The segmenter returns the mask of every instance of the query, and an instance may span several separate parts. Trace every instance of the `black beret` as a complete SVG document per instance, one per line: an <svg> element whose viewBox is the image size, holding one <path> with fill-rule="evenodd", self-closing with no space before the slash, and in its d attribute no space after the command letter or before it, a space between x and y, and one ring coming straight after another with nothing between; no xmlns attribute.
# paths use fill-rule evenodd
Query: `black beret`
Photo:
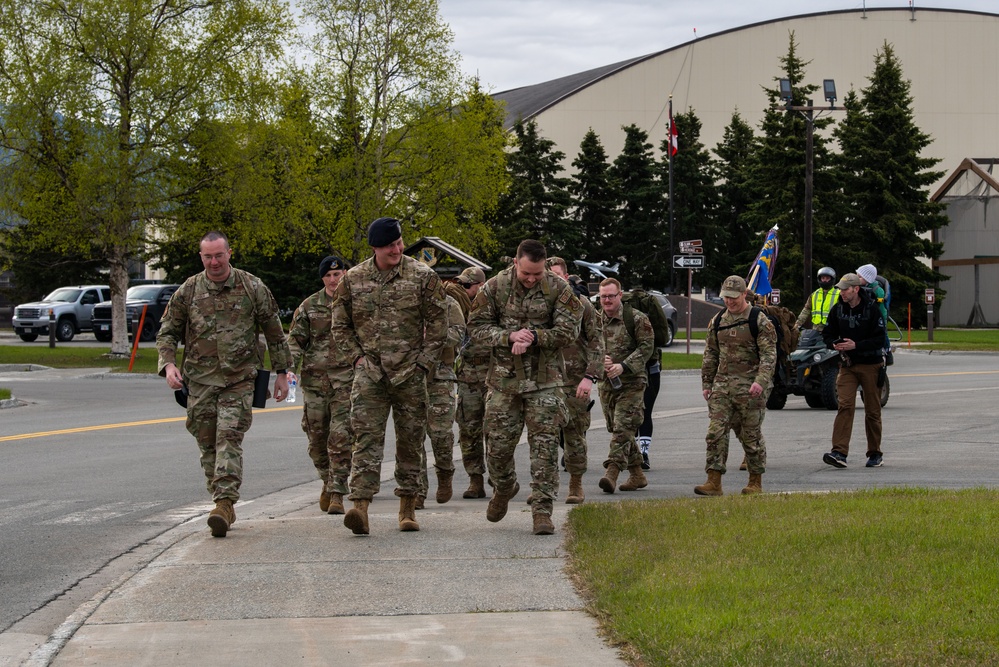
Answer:
<svg viewBox="0 0 999 667"><path fill-rule="evenodd" d="M371 247L382 247L390 245L402 236L400 223L397 219L386 217L382 217L373 221L370 225L367 232L368 242Z"/></svg>
<svg viewBox="0 0 999 667"><path fill-rule="evenodd" d="M327 256L320 262L319 269L319 274L320 278L324 277L330 270L346 270L348 267L346 261L334 256Z"/></svg>

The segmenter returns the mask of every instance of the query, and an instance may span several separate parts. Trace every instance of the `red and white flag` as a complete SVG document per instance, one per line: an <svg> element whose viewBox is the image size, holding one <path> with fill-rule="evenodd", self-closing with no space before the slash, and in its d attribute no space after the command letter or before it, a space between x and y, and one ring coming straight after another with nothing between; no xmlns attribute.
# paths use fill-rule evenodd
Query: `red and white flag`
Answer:
<svg viewBox="0 0 999 667"><path fill-rule="evenodd" d="M675 124L672 113L672 108L670 107L669 115L670 153L670 158L676 155L678 151L678 131Z"/></svg>

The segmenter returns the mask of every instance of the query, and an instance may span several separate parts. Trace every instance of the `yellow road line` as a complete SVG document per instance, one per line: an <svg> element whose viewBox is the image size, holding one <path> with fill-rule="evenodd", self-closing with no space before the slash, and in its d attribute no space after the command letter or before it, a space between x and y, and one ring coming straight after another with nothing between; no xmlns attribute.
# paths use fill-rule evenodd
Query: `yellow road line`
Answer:
<svg viewBox="0 0 999 667"><path fill-rule="evenodd" d="M903 374L889 373L889 377L928 377L951 376L970 375L991 374L995 374L999 373L999 370L992 370L990 371L975 371L953 372L929 373L917 373Z"/></svg>
<svg viewBox="0 0 999 667"><path fill-rule="evenodd" d="M160 419L118 423L83 427L4 436L0 437L0 442L4 442L42 437L88 432L111 429L150 425L185 421L187 417L176 417ZM253 414L260 414L292 410L301 409L300 405L257 410Z"/></svg>

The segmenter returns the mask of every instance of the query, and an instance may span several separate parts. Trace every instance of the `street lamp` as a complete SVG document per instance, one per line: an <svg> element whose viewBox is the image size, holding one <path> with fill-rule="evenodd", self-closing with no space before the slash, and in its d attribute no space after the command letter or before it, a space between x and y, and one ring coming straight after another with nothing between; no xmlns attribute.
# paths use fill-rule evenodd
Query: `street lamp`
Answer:
<svg viewBox="0 0 999 667"><path fill-rule="evenodd" d="M789 79L779 79L779 94L788 112L794 111L800 113L806 122L806 158L803 245L804 295L806 299L811 293L813 216L814 129L814 121L825 112L846 109L834 105L837 97L834 79L823 79L823 95L829 106L813 106L812 100L807 100L805 106L793 106L792 101L792 87Z"/></svg>

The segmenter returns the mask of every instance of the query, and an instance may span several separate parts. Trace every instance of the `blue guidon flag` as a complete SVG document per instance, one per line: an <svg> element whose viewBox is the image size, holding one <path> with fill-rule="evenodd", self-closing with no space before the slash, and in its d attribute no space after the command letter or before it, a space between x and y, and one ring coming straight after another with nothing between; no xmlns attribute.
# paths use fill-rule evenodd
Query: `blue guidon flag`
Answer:
<svg viewBox="0 0 999 667"><path fill-rule="evenodd" d="M775 225L768 232L762 248L751 268L747 283L748 289L760 296L769 295L772 291L771 281L775 270L779 246L777 233L779 228Z"/></svg>

